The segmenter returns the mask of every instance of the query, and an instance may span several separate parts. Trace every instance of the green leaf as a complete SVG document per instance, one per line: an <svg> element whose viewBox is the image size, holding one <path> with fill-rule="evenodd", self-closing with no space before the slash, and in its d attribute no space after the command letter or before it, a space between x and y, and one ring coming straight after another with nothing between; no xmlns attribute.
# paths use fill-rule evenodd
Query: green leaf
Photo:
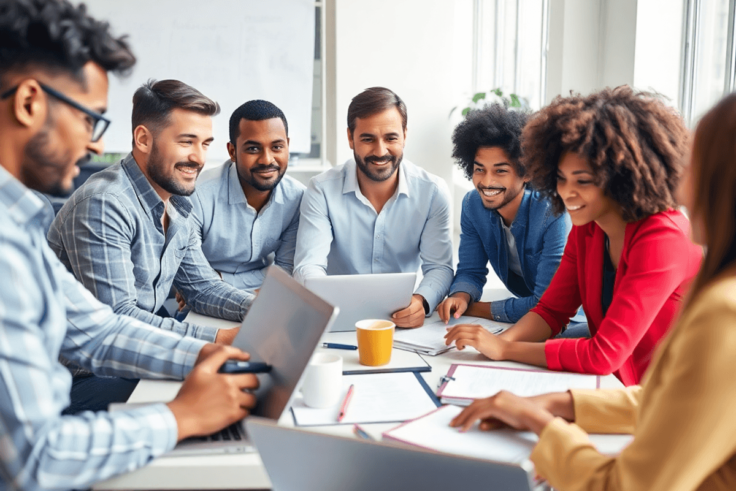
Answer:
<svg viewBox="0 0 736 491"><path fill-rule="evenodd" d="M503 93L501 89L499 88L492 90L497 96L502 97L503 97Z"/></svg>
<svg viewBox="0 0 736 491"><path fill-rule="evenodd" d="M517 95L512 93L511 95L510 93L511 104L510 102L510 107L522 107L521 101Z"/></svg>
<svg viewBox="0 0 736 491"><path fill-rule="evenodd" d="M484 92L477 92L472 98L472 102L475 103L482 99L485 99L486 95L486 93Z"/></svg>
<svg viewBox="0 0 736 491"><path fill-rule="evenodd" d="M470 110L470 107L467 107L463 109L461 113L463 115L461 116L466 116Z"/></svg>

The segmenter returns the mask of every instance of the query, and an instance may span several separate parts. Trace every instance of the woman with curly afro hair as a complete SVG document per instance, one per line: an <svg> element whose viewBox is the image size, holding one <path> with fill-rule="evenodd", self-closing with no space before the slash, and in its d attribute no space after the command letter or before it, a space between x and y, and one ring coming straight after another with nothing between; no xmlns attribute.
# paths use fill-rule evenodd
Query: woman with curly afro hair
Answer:
<svg viewBox="0 0 736 491"><path fill-rule="evenodd" d="M573 225L559 268L537 306L503 334L495 336L476 326L456 326L446 337L460 349L470 345L491 359L523 362L556 370L603 375L614 373L625 386L638 384L651 360L654 349L668 331L702 259L702 250L689 241L689 220L675 208L674 192L681 177L689 136L680 115L653 96L624 86L584 96L559 97L532 117L522 133L522 160L533 176L534 188L550 199L557 213L569 212ZM551 339L563 330L582 303L591 333L590 339Z"/></svg>
<svg viewBox="0 0 736 491"><path fill-rule="evenodd" d="M678 189L678 200L689 210L693 241L707 247L707 254L678 321L657 351L642 385L628 388L600 390L575 390L525 398L502 392L496 397L475 401L453 424L467 427L481 418L481 429L490 429L492 420L500 420L518 429L528 429L539 434L539 441L530 457L538 474L559 491L723 491L736 489L736 464L735 451L736 419L732 416L736 401L736 387L731 376L736 369L736 192L736 95L731 93L702 118L695 133L690 163ZM603 455L591 445L587 433L632 434L632 442L617 456Z"/></svg>

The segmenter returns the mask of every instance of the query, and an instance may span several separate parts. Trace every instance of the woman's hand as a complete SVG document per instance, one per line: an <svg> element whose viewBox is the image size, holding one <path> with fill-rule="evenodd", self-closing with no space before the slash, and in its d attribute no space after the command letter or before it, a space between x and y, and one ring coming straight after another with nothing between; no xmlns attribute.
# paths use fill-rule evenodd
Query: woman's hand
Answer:
<svg viewBox="0 0 736 491"><path fill-rule="evenodd" d="M509 342L491 333L480 325L474 324L460 324L449 328L445 338L445 344L449 345L454 342L458 350L462 350L467 346L471 346L490 359L500 361L505 359L505 352L509 344Z"/></svg>
<svg viewBox="0 0 736 491"><path fill-rule="evenodd" d="M546 425L556 417L539 403L530 398L523 398L506 391L501 391L494 396L476 400L467 407L449 423L451 427L460 427L461 431L468 431L476 421L480 421L480 430L489 430L504 426L508 426L515 429L525 431L532 431L539 435Z"/></svg>

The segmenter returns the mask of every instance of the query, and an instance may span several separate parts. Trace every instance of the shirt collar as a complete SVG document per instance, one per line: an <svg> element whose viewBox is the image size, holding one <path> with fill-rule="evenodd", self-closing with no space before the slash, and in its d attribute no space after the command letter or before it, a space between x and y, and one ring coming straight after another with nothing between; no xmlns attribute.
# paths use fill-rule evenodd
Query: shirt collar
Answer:
<svg viewBox="0 0 736 491"><path fill-rule="evenodd" d="M228 203L232 205L233 204L247 203L247 199L243 190L240 182L236 164L232 160L228 160L224 165L229 165L230 167L227 173L226 173L228 181ZM269 206L271 202L282 204L284 203L283 192L283 182L284 176L277 186L273 190L262 210Z"/></svg>
<svg viewBox="0 0 736 491"><path fill-rule="evenodd" d="M133 157L131 152L123 160L121 165L128 176L132 184L140 203L148 214L152 216L155 209L163 206L163 201L153 188ZM170 202L183 217L187 218L192 208L191 202L187 197L174 195L170 198ZM161 210L157 215L163 212Z"/></svg>
<svg viewBox="0 0 736 491"><path fill-rule="evenodd" d="M35 196L33 192L8 172L4 167L0 166L0 206L5 206L7 215L18 224L22 226L38 217L44 211L44 205L40 198Z"/></svg>
<svg viewBox="0 0 736 491"><path fill-rule="evenodd" d="M359 188L357 180L357 163L353 157L346 162L344 169L345 175L343 186L343 195L352 192L357 192ZM398 187L396 195L404 195L409 197L409 186L406 168L408 166L401 165L407 161L404 158L398 168L399 180Z"/></svg>

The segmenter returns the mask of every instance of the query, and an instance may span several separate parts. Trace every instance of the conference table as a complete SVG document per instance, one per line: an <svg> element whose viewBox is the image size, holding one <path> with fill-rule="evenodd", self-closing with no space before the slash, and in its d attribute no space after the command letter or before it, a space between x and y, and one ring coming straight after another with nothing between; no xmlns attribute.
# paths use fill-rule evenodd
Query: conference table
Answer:
<svg viewBox="0 0 736 491"><path fill-rule="evenodd" d="M96 484L92 489L99 490L230 489L271 489L271 483L257 453L241 454L220 454L192 456L160 457L147 466L135 471ZM432 390L438 388L441 380L453 363L461 363L505 367L529 367L519 363L490 361L471 347L461 351L454 349L438 356L422 356L431 367L431 371L422 373L423 378ZM175 397L181 385L179 381L141 380L129 400L129 404L168 402ZM310 430L357 438L352 432L352 425L332 425L309 428ZM356 344L356 332L334 332L325 334L323 341L347 344ZM395 427L397 423L360 425L373 437L378 439L383 432ZM612 375L601 377L601 388L615 388L623 385ZM509 297L509 293L504 290L485 291L483 300L491 300ZM238 323L200 317L200 322L217 327L234 326ZM294 426L292 411L285 411L278 424L288 426ZM437 321L438 317L436 311L426 322Z"/></svg>

